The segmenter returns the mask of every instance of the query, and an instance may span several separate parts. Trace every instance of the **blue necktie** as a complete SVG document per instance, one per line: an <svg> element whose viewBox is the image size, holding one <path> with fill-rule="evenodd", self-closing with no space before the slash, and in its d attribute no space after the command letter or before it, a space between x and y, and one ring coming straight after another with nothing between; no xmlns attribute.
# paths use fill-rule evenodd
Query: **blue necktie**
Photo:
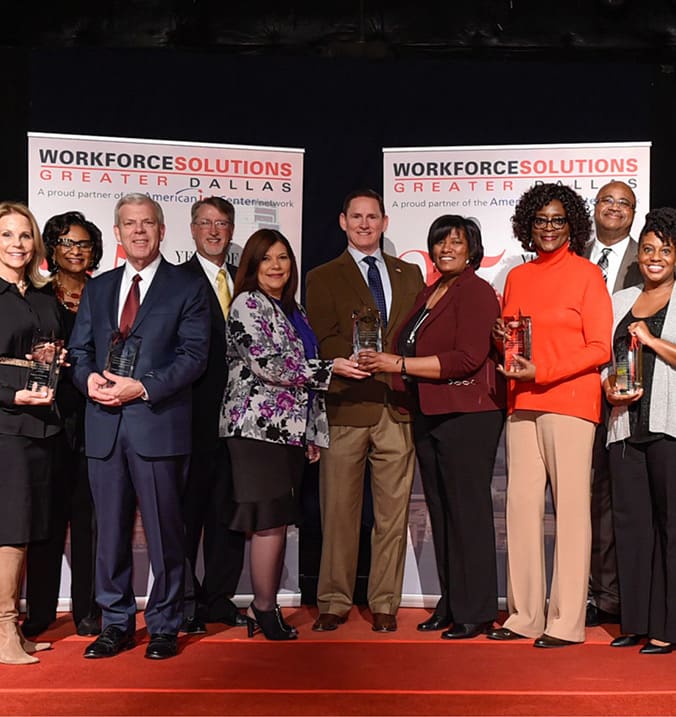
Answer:
<svg viewBox="0 0 676 717"><path fill-rule="evenodd" d="M377 308L380 313L382 322L383 328L387 326L387 314L385 298L381 277L376 264L376 258L372 256L368 256L363 259L368 265L367 279L369 288L372 294Z"/></svg>

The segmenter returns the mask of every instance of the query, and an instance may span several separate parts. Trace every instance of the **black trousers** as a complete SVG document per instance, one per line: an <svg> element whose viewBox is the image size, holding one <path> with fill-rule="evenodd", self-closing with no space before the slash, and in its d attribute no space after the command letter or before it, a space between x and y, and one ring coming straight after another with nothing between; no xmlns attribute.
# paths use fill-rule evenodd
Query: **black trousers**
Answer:
<svg viewBox="0 0 676 717"><path fill-rule="evenodd" d="M29 544L27 555L27 574L26 597L28 608L28 618L37 624L49 624L55 620L58 601L64 545L68 527L70 527L71 561L71 595L73 619L76 625L85 617L96 617L101 613L94 599L94 576L96 531L92 497L89 485L86 458L82 452L72 449L67 441L66 435L63 431L56 439L51 492L49 539Z"/></svg>
<svg viewBox="0 0 676 717"><path fill-rule="evenodd" d="M213 450L195 449L192 454L187 482L183 498L183 513L186 531L186 554L189 565L186 571L186 583L184 617L198 616L208 622L219 621L228 616L228 599L235 594L243 565L245 542L245 533L231 530L228 526L233 510L230 460L225 439L220 439ZM196 576L197 557L200 540L203 540L204 577L201 583Z"/></svg>
<svg viewBox="0 0 676 717"><path fill-rule="evenodd" d="M497 572L491 484L497 446L504 422L504 414L501 410L476 413L462 413L433 416L417 415L414 424L414 437L424 491L429 512L441 592L436 612L459 623L478 623L494 620L497 616Z"/></svg>
<svg viewBox="0 0 676 717"><path fill-rule="evenodd" d="M676 643L676 479L676 439L665 437L652 442L633 445L625 441L610 445L610 463L613 485L613 507L620 590L622 627L625 632L646 634L655 639Z"/></svg>
<svg viewBox="0 0 676 717"><path fill-rule="evenodd" d="M590 571L589 594L596 606L610 613L620 614L619 587L617 573L617 563L611 492L611 482L608 450L605 445L607 433L606 425L603 421L596 428L592 459L591 504L592 538Z"/></svg>

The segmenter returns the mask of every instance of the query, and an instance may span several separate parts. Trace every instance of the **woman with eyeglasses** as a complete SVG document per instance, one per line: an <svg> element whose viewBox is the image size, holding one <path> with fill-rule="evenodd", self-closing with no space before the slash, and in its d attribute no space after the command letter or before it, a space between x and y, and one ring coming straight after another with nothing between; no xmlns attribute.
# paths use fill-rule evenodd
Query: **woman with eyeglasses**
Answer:
<svg viewBox="0 0 676 717"><path fill-rule="evenodd" d="M86 399L70 382L67 369L62 372L57 390L56 402L64 423L64 430L57 442L52 480L51 529L49 539L29 545L27 560L27 618L21 627L27 636L37 635L46 630L56 617L61 575L61 565L67 529L70 524L72 614L78 635L98 635L100 611L94 600L95 527L84 446L84 415ZM103 248L101 230L79 212L72 211L50 217L43 230L47 264L52 279L43 290L57 298L67 341L71 333L82 294L90 272L98 267Z"/></svg>
<svg viewBox="0 0 676 717"><path fill-rule="evenodd" d="M513 232L525 250L537 252L535 260L512 269L506 279L502 315L493 327L493 339L504 350L508 338L513 340L519 316L531 317L531 348L515 355L501 370L509 380L506 437L508 481L506 515L508 559L508 620L487 635L495 640L535 639L534 646L551 649L585 641L585 615L591 543L590 494L591 457L596 425L601 419L601 386L599 369L610 357L612 307L600 268L581 256L592 227L584 200L568 186L546 184L533 187L520 197L512 221ZM547 605L543 525L546 482L550 483L555 511L556 537L551 591Z"/></svg>

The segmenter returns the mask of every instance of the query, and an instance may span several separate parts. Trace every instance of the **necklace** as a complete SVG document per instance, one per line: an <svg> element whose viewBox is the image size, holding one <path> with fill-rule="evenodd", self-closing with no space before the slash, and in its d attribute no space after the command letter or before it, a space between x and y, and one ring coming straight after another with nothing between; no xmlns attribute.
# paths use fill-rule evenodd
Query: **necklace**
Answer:
<svg viewBox="0 0 676 717"><path fill-rule="evenodd" d="M68 310L75 313L78 309L80 302L84 285L84 284L76 291L71 291L65 288L61 282L57 273L54 278L55 280L55 294L59 302Z"/></svg>

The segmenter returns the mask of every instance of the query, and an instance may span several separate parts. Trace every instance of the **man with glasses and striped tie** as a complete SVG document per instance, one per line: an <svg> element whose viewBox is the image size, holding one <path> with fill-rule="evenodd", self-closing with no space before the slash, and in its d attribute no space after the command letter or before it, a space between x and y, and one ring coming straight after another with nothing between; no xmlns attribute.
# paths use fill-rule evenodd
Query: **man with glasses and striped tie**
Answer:
<svg viewBox="0 0 676 717"><path fill-rule="evenodd" d="M225 322L234 290L234 278L238 268L225 260L234 234L235 209L232 203L218 196L211 196L194 203L191 208L191 232L197 253L182 266L191 274L199 277L206 287L210 311L210 348L206 371L193 385L192 454L183 503L187 545L186 590L182 631L192 635L206 633L205 622L221 622L231 626L246 626L246 621L230 598L235 594L243 564L245 536L242 532L230 530L227 524L232 505L232 483L230 461L225 439L218 434L220 408L227 379L228 368L225 358ZM204 574L201 583L196 576L196 565L200 539L203 547Z"/></svg>
<svg viewBox="0 0 676 717"><path fill-rule="evenodd" d="M321 451L320 470L320 502L323 538L317 597L319 615L313 626L316 631L334 630L345 621L352 606L356 577L364 491L364 471L369 462L374 521L371 539L371 559L367 597L373 620L373 631L390 632L397 629L396 613L400 603L407 532L408 505L414 470L414 453L406 393L393 391L388 374L377 374L361 381L333 376L326 399L330 433L330 447ZM383 329L383 350L389 351L398 325L411 309L424 281L418 267L383 253L380 246L381 238L388 224L382 197L372 189L353 191L345 199L339 222L347 237L347 249L335 259L314 269L308 274L306 300L310 322L318 339L321 359L348 358L353 352L353 314L365 307L380 312Z"/></svg>
<svg viewBox="0 0 676 717"><path fill-rule="evenodd" d="M586 613L586 626L619 622L620 602L611 506L610 481L606 443L606 415L607 405L604 404L604 420L597 426L592 463L592 542L589 596ZM610 295L624 288L643 283L637 261L638 244L630 235L636 207L636 198L632 188L622 181L613 181L603 186L597 194L594 213L595 237L586 247L584 255L601 268Z"/></svg>

